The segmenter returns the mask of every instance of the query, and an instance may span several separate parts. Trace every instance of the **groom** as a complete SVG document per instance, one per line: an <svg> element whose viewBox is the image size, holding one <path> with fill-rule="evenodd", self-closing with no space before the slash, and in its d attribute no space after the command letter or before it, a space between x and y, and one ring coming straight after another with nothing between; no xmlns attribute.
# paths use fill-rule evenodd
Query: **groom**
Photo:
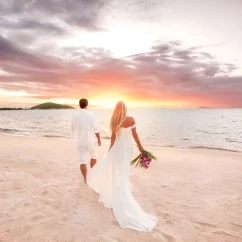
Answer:
<svg viewBox="0 0 242 242"><path fill-rule="evenodd" d="M79 104L80 108L81 108L78 112L73 115L71 127L74 134L74 138L77 149L79 153L80 163L80 169L84 178L85 183L86 182L87 170L87 165L86 167L88 157L88 153L90 154L91 158L90 164L92 168L96 164L97 154L97 145L100 146L101 142L100 135L97 128L94 115L88 111L87 110L88 104L88 100L83 98L84 99L80 99Z"/></svg>

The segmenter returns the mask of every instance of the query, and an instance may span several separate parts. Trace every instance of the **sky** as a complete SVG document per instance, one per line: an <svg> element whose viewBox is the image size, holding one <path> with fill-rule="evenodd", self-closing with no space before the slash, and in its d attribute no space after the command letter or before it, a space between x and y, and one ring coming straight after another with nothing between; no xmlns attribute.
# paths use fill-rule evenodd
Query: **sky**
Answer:
<svg viewBox="0 0 242 242"><path fill-rule="evenodd" d="M28 107L45 102L53 102L77 106L79 99L84 97L89 100L90 107L103 108L112 108L118 100L122 100L130 107L194 108L201 106L210 107L242 107L242 0L125 0L10 0L0 2L0 107Z"/></svg>

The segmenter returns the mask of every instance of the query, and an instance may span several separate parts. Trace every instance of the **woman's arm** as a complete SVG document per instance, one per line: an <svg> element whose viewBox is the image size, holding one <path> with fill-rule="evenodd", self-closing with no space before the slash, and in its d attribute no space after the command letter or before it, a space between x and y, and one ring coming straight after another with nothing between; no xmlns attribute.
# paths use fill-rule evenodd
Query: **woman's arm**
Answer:
<svg viewBox="0 0 242 242"><path fill-rule="evenodd" d="M139 150L140 151L144 150L140 142L136 129L136 127L134 128L132 128L132 135L136 143ZM135 124L135 120L133 120L133 124Z"/></svg>
<svg viewBox="0 0 242 242"><path fill-rule="evenodd" d="M112 132L111 138L111 142L109 150L111 149L116 139L116 133Z"/></svg>

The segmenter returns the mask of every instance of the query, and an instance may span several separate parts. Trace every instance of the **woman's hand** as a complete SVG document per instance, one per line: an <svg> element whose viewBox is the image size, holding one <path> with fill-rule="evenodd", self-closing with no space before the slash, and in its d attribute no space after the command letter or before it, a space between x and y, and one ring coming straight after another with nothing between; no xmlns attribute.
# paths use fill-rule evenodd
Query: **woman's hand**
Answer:
<svg viewBox="0 0 242 242"><path fill-rule="evenodd" d="M143 145L137 145L138 148L141 153L144 149L142 146Z"/></svg>

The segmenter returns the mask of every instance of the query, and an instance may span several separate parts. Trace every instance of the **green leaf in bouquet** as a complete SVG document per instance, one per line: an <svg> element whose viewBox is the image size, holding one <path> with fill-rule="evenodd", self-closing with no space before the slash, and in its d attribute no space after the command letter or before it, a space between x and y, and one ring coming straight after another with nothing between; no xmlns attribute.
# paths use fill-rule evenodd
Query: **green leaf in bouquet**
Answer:
<svg viewBox="0 0 242 242"><path fill-rule="evenodd" d="M141 151L148 157L152 159L157 160L157 158L151 153L145 150Z"/></svg>
<svg viewBox="0 0 242 242"><path fill-rule="evenodd" d="M140 157L140 155L139 155L129 163L132 165L136 163L136 162Z"/></svg>
<svg viewBox="0 0 242 242"><path fill-rule="evenodd" d="M141 163L139 161L138 161L135 167L136 167Z"/></svg>
<svg viewBox="0 0 242 242"><path fill-rule="evenodd" d="M140 157L140 156L139 154L136 158L131 161L131 163L133 163L137 161Z"/></svg>
<svg viewBox="0 0 242 242"><path fill-rule="evenodd" d="M151 153L150 154L150 158L156 160L158 159Z"/></svg>
<svg viewBox="0 0 242 242"><path fill-rule="evenodd" d="M139 163L139 159L138 159L133 163L136 167Z"/></svg>

